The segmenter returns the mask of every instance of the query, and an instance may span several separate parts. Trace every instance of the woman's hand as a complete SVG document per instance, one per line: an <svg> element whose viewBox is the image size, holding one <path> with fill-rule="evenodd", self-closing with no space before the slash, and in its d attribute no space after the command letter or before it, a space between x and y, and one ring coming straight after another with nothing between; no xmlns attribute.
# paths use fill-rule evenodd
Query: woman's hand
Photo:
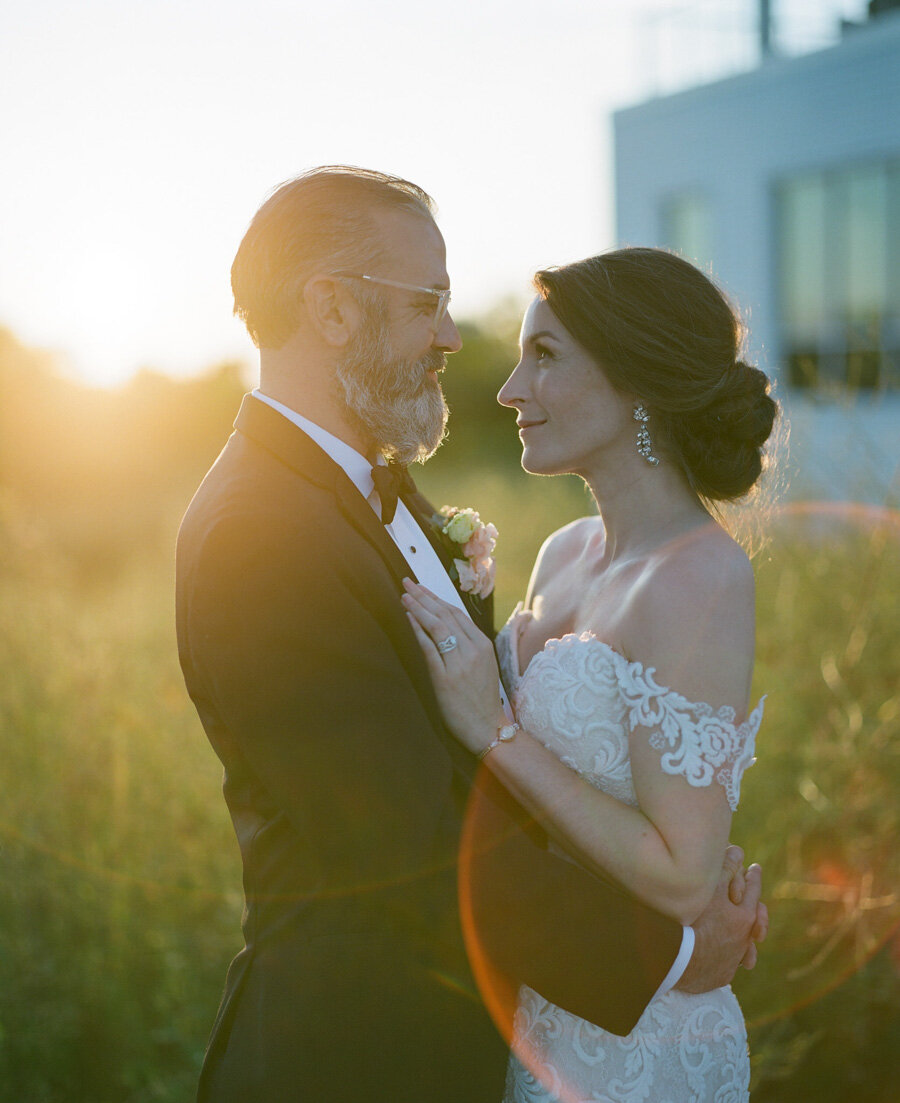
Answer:
<svg viewBox="0 0 900 1103"><path fill-rule="evenodd" d="M499 675L492 643L462 611L438 598L423 586L404 579L405 592L401 599L425 658L445 721L452 732L471 751L477 754L493 741L499 727L508 723L499 701Z"/></svg>

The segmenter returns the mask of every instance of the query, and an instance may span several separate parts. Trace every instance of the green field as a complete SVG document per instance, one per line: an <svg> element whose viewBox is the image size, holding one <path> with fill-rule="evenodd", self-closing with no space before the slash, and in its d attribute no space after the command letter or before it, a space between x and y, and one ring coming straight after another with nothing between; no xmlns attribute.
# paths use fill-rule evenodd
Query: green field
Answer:
<svg viewBox="0 0 900 1103"><path fill-rule="evenodd" d="M15 1103L141 1103L190 1100L227 963L239 946L240 872L237 850L220 792L221 773L185 693L175 653L173 618L173 546L178 517L204 467L224 438L234 406L235 378L227 373L177 397L181 418L192 402L208 415L210 429L187 438L171 421L172 394L160 382L146 379L116 403L51 383L58 405L43 403L41 419L9 401L0 425L0 776L0 1100ZM757 557L759 623L756 692L769 694L756 765L746 776L733 836L763 866L773 925L759 968L735 984L751 1025L755 1101L887 1103L896 1098L896 1055L900 1050L900 907L897 842L900 811L900 517L886 510L785 509L770 521L770 545ZM534 554L548 531L591 508L578 481L529 479L516 468L513 449L473 452L470 439L452 440L418 480L436 504L471 505L499 527L498 621L522 594ZM26 399L34 379L13 373L23 356L0 347L0 378L17 382ZM79 430L65 418L75 408Z"/></svg>

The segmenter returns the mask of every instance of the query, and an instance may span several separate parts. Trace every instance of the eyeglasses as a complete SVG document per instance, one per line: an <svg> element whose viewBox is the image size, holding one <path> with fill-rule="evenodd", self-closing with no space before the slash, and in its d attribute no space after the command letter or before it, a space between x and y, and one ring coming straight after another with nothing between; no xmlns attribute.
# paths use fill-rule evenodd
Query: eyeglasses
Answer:
<svg viewBox="0 0 900 1103"><path fill-rule="evenodd" d="M434 296L437 300L432 325L436 332L448 310L451 297L451 289L440 289L408 284L388 279L361 274L345 273L333 273L333 275L343 278L361 279L373 283Z"/></svg>

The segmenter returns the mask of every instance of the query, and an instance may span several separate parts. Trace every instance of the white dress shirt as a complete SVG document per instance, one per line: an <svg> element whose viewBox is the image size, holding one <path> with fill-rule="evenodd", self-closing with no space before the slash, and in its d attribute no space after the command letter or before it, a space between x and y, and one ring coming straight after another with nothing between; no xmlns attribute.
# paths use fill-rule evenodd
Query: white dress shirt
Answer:
<svg viewBox="0 0 900 1103"><path fill-rule="evenodd" d="M459 593L449 577L436 552L402 499L398 499L394 520L384 527L421 584L446 601L469 615ZM382 506L371 475L372 462L345 442L278 401L255 389L251 394L280 413L315 441L347 475L380 519ZM684 927L681 948L669 972L657 992L657 997L673 988L685 971L693 953L695 938L692 927ZM501 683L500 690L501 703L510 720L514 716ZM386 463L380 455L376 462Z"/></svg>

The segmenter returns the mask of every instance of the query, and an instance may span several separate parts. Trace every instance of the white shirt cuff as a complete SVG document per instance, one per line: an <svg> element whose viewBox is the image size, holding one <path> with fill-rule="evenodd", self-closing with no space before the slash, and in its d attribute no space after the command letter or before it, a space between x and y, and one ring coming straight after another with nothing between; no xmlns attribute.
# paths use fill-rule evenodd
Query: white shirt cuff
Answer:
<svg viewBox="0 0 900 1103"><path fill-rule="evenodd" d="M668 973L655 994L654 998L660 997L673 988L679 982L691 959L695 944L695 935L692 927L686 925L683 929L683 937L679 952Z"/></svg>

